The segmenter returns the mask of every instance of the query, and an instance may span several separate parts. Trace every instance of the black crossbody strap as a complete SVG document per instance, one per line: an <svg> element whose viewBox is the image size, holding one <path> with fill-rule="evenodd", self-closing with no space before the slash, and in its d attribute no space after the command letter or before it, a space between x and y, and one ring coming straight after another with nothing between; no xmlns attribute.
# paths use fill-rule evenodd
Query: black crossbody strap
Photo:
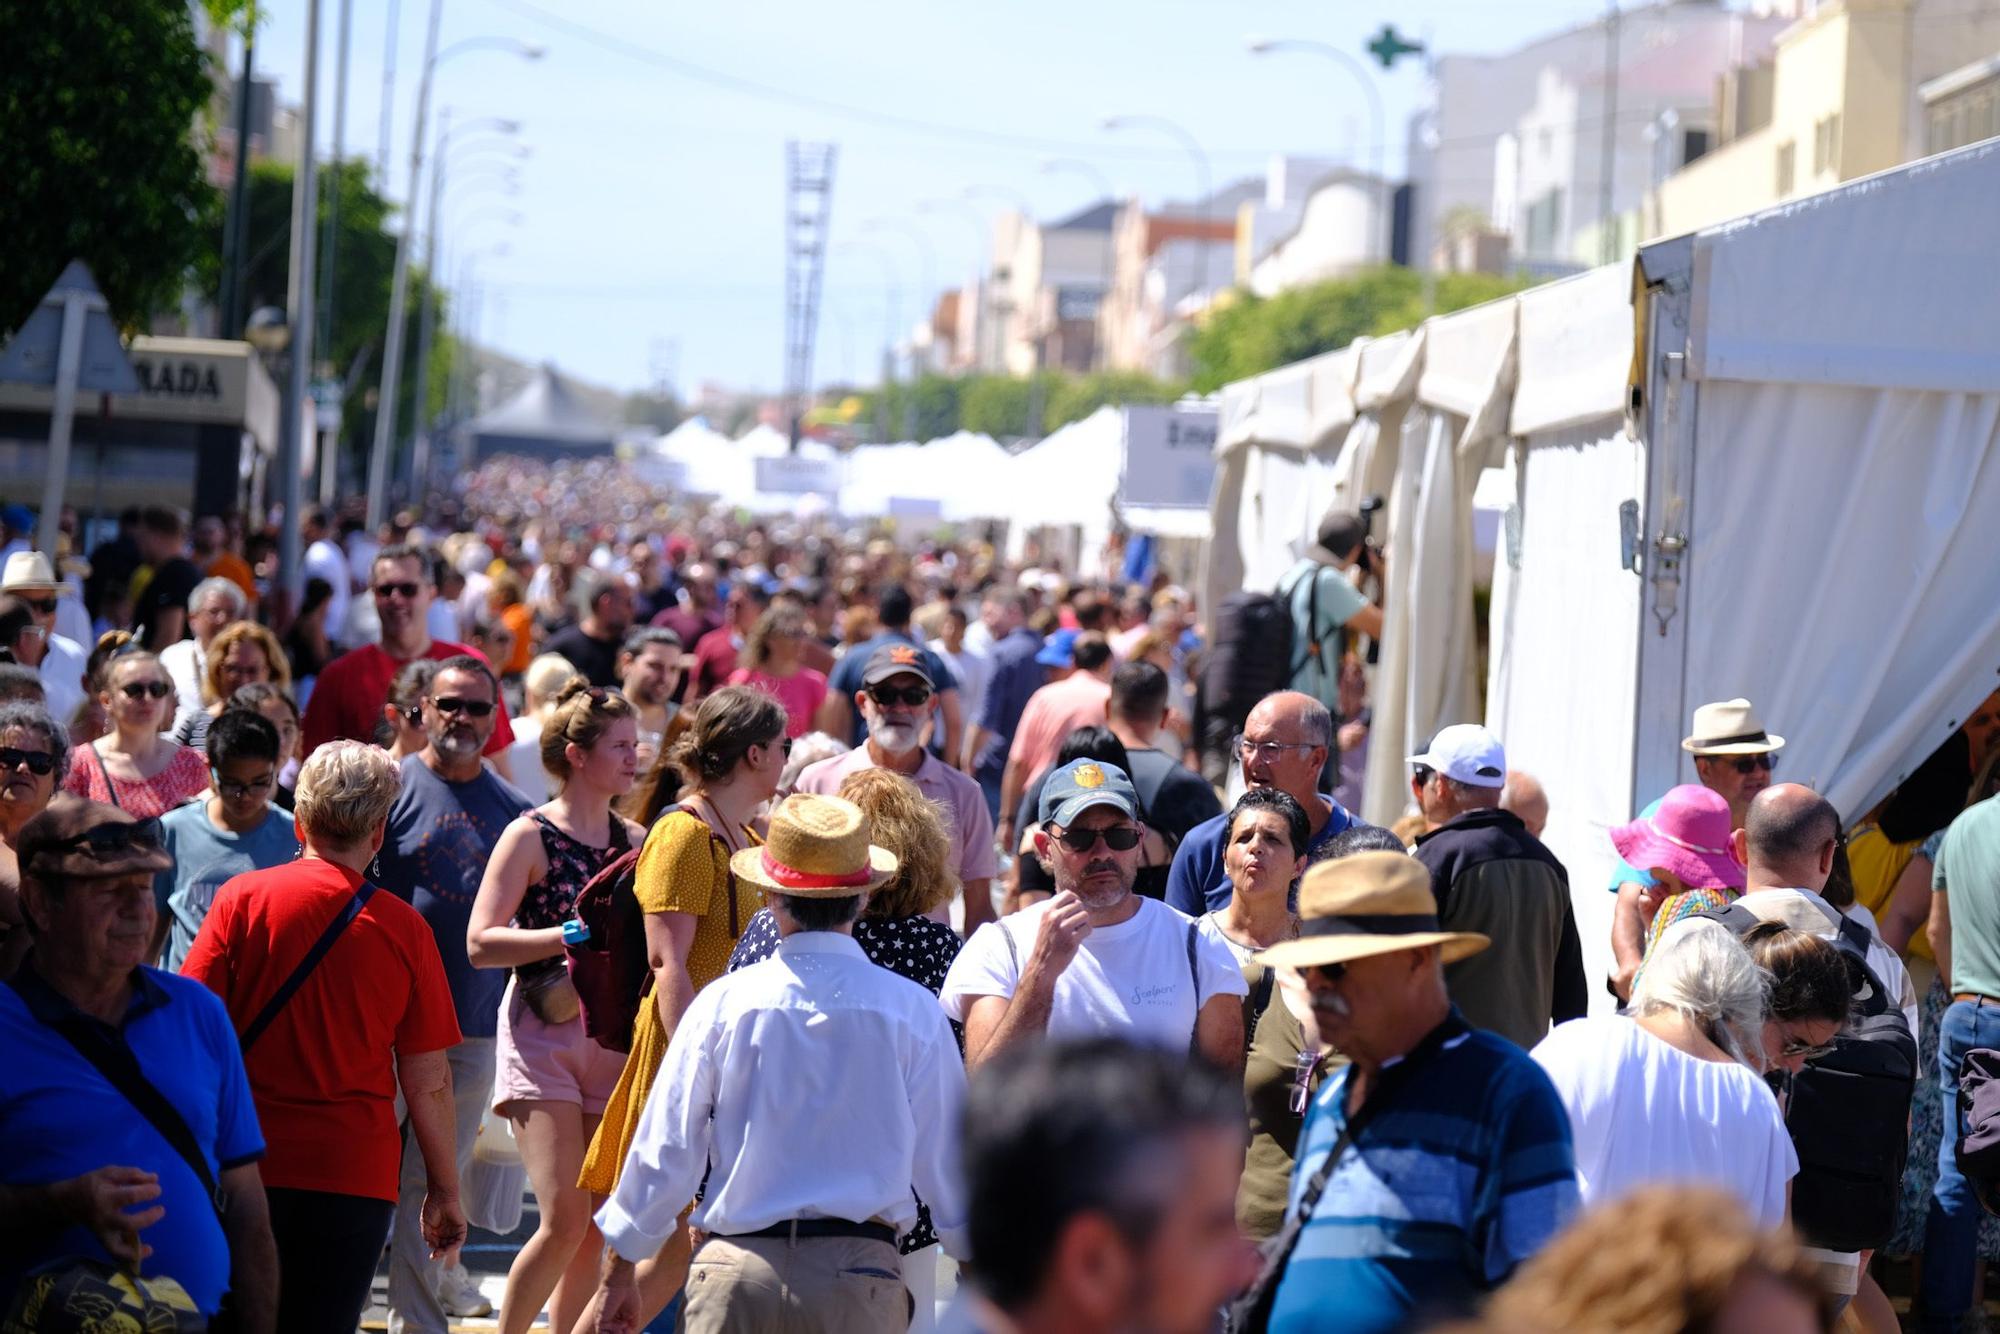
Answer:
<svg viewBox="0 0 2000 1334"><path fill-rule="evenodd" d="M339 938L360 913L377 888L365 881L354 893L340 912L335 916L296 967L267 1002L240 1036L240 1049L247 1054L328 953Z"/></svg>
<svg viewBox="0 0 2000 1334"><path fill-rule="evenodd" d="M186 1122L170 1102L146 1076L128 1045L121 1041L108 1041L79 1015L50 1026L66 1039L151 1125L196 1175L219 1219L225 1210L218 1182Z"/></svg>

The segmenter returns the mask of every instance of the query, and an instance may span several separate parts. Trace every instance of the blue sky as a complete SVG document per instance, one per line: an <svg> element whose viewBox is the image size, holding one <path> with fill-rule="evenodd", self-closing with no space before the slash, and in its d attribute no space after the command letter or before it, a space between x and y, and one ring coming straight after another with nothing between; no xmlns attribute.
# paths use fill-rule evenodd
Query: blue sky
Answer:
<svg viewBox="0 0 2000 1334"><path fill-rule="evenodd" d="M1330 0L927 0L755 0L700 6L635 0L446 0L440 47L465 38L503 35L547 48L535 64L499 50L470 50L439 66L432 113L518 118L533 155L520 165L519 226L500 223L493 152L452 153L464 191L449 190L443 236L465 253L505 241L509 253L486 261L485 342L597 382L635 389L652 381L669 357L682 393L704 380L775 389L783 378L785 141L795 138L838 143L832 234L839 241L879 217L916 227L930 239L940 283L964 281L975 261L973 210L989 217L1007 205L991 199L920 214L923 200L959 200L968 187L997 187L1025 196L1046 219L1090 203L1094 192L1081 176L1040 170L1047 156L1086 158L1120 190L1155 203L1194 194L1194 168L1186 152L1154 131L1100 131L1106 114L1162 114L1185 126L1211 155L1216 184L1258 172L1275 152L1368 162L1373 139L1367 102L1351 76L1321 56L1246 54L1245 33L1326 41L1356 53L1386 18L1441 52L1491 52L1601 14L1601 0L1407 0L1370 6ZM428 0L354 0L346 136L349 155L377 155L387 28L393 3L398 30L392 197L403 195ZM882 265L863 251L837 250L828 257L815 378L872 379L887 325ZM304 0L278 0L259 35L259 68L295 100L303 66ZM1423 73L1408 59L1378 81L1389 114L1388 163L1399 165L1407 117L1423 101ZM337 0L322 0L320 144L330 145ZM924 265L912 241L880 235L903 277L902 318L913 320ZM748 81L791 100L729 85Z"/></svg>

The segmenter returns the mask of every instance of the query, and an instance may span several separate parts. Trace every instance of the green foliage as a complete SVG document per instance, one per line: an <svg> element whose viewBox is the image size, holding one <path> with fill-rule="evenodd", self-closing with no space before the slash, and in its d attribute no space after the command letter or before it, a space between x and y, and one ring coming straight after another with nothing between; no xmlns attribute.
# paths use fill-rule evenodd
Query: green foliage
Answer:
<svg viewBox="0 0 2000 1334"><path fill-rule="evenodd" d="M0 66L0 236L5 236L6 262L0 265L0 336L18 327L69 261L80 257L90 266L119 323L134 327L173 303L198 260L205 228L221 216L218 193L204 178L200 116L213 90L186 4L26 3L0 0L0 31L7 34L7 56Z"/></svg>
<svg viewBox="0 0 2000 1334"><path fill-rule="evenodd" d="M928 441L961 429L983 433L998 439L1038 437L1084 417L1107 404L1172 402L1184 391L1182 386L1134 372L1099 372L1081 376L1045 371L1032 378L991 375L945 376L929 372L913 385L901 381L882 389L861 392L866 404L858 419L864 429L872 429L885 398L890 439L905 439L908 408L914 398L916 415L914 438ZM1039 424L1032 420L1038 402L1041 410Z"/></svg>
<svg viewBox="0 0 2000 1334"><path fill-rule="evenodd" d="M1194 388L1210 393L1226 384L1344 346L1363 336L1380 336L1416 326L1425 316L1422 275L1406 268L1385 266L1349 277L1285 291L1269 299L1243 294L1237 302L1216 312L1190 339ZM1437 278L1435 313L1443 313L1492 300L1531 285L1528 279L1470 273L1441 275Z"/></svg>
<svg viewBox="0 0 2000 1334"><path fill-rule="evenodd" d="M685 406L670 392L637 392L627 396L624 401L624 420L629 423L646 426L660 432L670 431L688 416Z"/></svg>

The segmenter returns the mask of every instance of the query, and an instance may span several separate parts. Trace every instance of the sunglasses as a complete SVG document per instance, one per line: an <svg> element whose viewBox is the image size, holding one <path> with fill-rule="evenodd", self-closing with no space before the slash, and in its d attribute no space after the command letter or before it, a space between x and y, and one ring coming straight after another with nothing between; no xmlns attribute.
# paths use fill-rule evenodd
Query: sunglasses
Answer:
<svg viewBox="0 0 2000 1334"><path fill-rule="evenodd" d="M421 585L413 581L379 583L373 586L373 592L377 597L399 596L405 599L414 599L419 593Z"/></svg>
<svg viewBox="0 0 2000 1334"><path fill-rule="evenodd" d="M793 739L787 737L760 744L779 747L783 756L789 758L793 745Z"/></svg>
<svg viewBox="0 0 2000 1334"><path fill-rule="evenodd" d="M47 776L52 772L55 762L53 755L45 751L31 751L8 747L0 747L0 771L14 771L25 765L34 776Z"/></svg>
<svg viewBox="0 0 2000 1334"><path fill-rule="evenodd" d="M879 705L888 707L900 704L912 707L920 707L930 699L932 692L930 687L919 685L900 688L879 685L868 688L868 695Z"/></svg>
<svg viewBox="0 0 2000 1334"><path fill-rule="evenodd" d="M1740 775L1747 775L1759 771L1770 772L1777 767L1777 758L1775 753L1767 752L1761 754L1736 758L1733 762L1733 769Z"/></svg>
<svg viewBox="0 0 2000 1334"><path fill-rule="evenodd" d="M449 696L437 698L431 701L434 707L442 714L458 714L462 713L471 718L485 718L494 711L495 705L488 701L467 699Z"/></svg>
<svg viewBox="0 0 2000 1334"><path fill-rule="evenodd" d="M58 601L52 597L39 600L29 599L24 599L32 610L42 615L49 616L55 615L58 610Z"/></svg>
<svg viewBox="0 0 2000 1334"><path fill-rule="evenodd" d="M164 698L174 690L170 683L156 680L148 682L137 682L129 683L121 687L121 691L128 699L137 701L149 696L156 700Z"/></svg>
<svg viewBox="0 0 2000 1334"><path fill-rule="evenodd" d="M211 770L212 778L217 792L227 798L240 799L268 791L275 785L276 777L272 775L246 783L236 782L222 778L219 772ZM0 761L4 761L4 752L0 752Z"/></svg>
<svg viewBox="0 0 2000 1334"><path fill-rule="evenodd" d="M131 850L154 851L163 848L161 827L157 818L130 823L112 823L100 824L54 844L50 850L59 853L87 847L88 854L98 858Z"/></svg>
<svg viewBox="0 0 2000 1334"><path fill-rule="evenodd" d="M1100 838L1111 851L1125 852L1134 849L1142 838L1141 830L1132 826L1112 826L1107 828L1093 829L1070 828L1057 831L1056 836L1063 845L1074 853L1083 854L1093 850Z"/></svg>

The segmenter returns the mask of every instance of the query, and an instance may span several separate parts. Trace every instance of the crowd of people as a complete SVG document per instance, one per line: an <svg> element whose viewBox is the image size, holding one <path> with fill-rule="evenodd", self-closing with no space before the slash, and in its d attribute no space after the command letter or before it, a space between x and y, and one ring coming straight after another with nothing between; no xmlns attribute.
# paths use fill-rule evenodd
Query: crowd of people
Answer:
<svg viewBox="0 0 2000 1334"><path fill-rule="evenodd" d="M1608 977L1588 978L1570 870L1540 839L1549 799L1484 726L1453 722L1408 759L1409 806L1386 828L1353 811L1384 556L1362 515L1334 514L1275 593L1210 620L1165 570L1084 581L974 539L925 542L677 508L604 463L557 468L501 460L470 476L436 529L307 514L304 599L273 596L269 552L223 519L141 509L81 564L10 551L0 581L0 1017L11 1073L0 1085L0 1306L13 1328L74 1329L92 1302L174 1312L218 1329L353 1332L386 1256L390 1329L443 1334L455 1317L494 1314L502 1331L637 1332L673 1307L688 1330L1176 1330L1615 1329L1895 1330L1876 1256L1919 1255L1922 1327L1958 1328L2000 1243L1954 1153L1966 1054L2000 1042L2000 695L1868 816L1849 822L1809 786L1771 781L1785 744L1742 698L1696 709L1684 747L1695 775L1607 835L1618 856ZM495 1309L465 1268L466 1180L480 1136L514 1139L537 1211ZM1269 663L1243 634L1271 612L1291 618L1277 678L1243 689ZM958 1298L939 1317L940 1254L963 1266Z"/></svg>

